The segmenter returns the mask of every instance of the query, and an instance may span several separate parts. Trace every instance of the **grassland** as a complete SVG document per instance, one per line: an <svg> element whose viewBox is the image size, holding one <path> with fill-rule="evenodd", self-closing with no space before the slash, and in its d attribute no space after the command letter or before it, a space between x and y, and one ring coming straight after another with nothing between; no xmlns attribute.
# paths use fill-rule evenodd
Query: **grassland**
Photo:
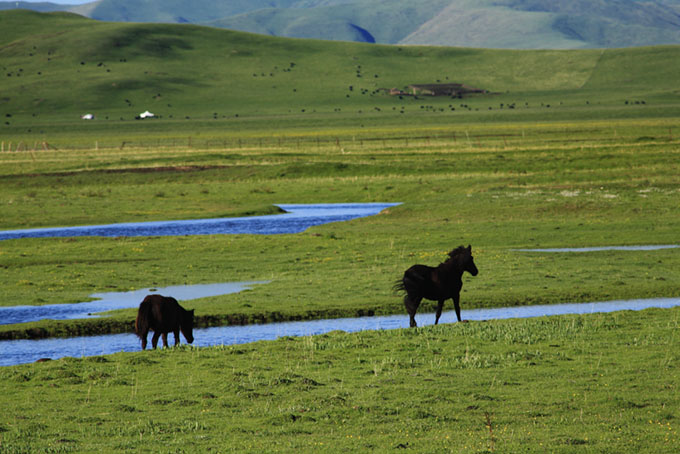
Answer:
<svg viewBox="0 0 680 454"><path fill-rule="evenodd" d="M202 325L402 311L400 299L390 292L391 283L414 261L436 264L457 244L473 244L483 278L468 280L463 304L468 307L599 300L626 297L669 296L678 293L677 256L672 250L633 255L623 252L551 256L512 250L530 247L677 243L678 137L677 46L601 51L525 51L383 46L280 39L199 27L101 23L70 15L3 11L9 21L0 38L2 61L8 84L3 83L0 170L2 229L272 213L276 203L398 201L404 204L374 218L314 228L301 235L107 239L91 238L5 241L0 246L0 263L6 276L1 305L85 302L91 293L144 287L240 280L271 280L272 284L241 294L194 301ZM129 330L131 310L97 322L47 322L0 329L3 337ZM377 89L437 80L462 82L491 91L486 95L460 99L385 95ZM136 122L133 115L148 107L162 118ZM93 122L78 119L86 111L97 114Z"/></svg>
<svg viewBox="0 0 680 454"><path fill-rule="evenodd" d="M315 227L299 235L30 239L0 241L1 305L83 302L91 293L170 285L249 280L272 281L243 293L184 302L204 325L403 312L401 300L390 288L405 268L416 262L436 265L457 244L472 244L480 275L465 278L462 307L467 308L680 295L678 250L549 254L515 251L519 248L678 243L678 105L674 47L609 51L522 53L459 49L374 47L343 43L327 44L318 42L278 40L199 28L96 23L60 14L41 24L27 14L11 33L0 35L1 65L13 74L0 89L4 124L0 126L0 229L270 213L276 203L403 201L379 216ZM0 452L184 451L259 452L415 451L420 452L677 452L678 309L458 324L388 332L340 333L236 346L176 349L51 362L1 368ZM460 100L396 98L360 93L371 62L405 84L437 74L438 68L460 68L466 82L500 94ZM195 97L179 83L164 102L179 109L153 122L131 120L156 90L142 70L146 60L186 77L188 68L207 68L197 76ZM1 327L0 337L27 337L130 330L133 310L94 321L41 322ZM289 96L256 97L253 65L271 69L292 55L296 63ZM107 60L85 38L132 31L141 37ZM46 79L15 73L28 65L33 46L62 66ZM113 61L127 55L125 78L139 82L111 95L98 88L112 83ZM238 44L246 63L241 68L208 57ZM154 54L159 31L191 46L171 45L163 58ZM329 68L323 90L312 92L319 68ZM84 122L76 117L99 104L96 121ZM341 49L351 66L332 72ZM76 91L71 89L78 73L87 75ZM89 65L100 55L108 66ZM411 63L428 62L430 71Z"/></svg>
<svg viewBox="0 0 680 454"><path fill-rule="evenodd" d="M271 138L225 148L119 148L3 153L2 206L11 207L0 223L4 229L133 221L211 217L268 212L277 203L400 201L404 203L380 216L314 228L300 235L119 238L32 239L3 241L0 258L6 278L2 305L84 302L92 293L168 285L268 279L272 283L244 293L189 302L205 325L404 311L399 297L391 293L391 284L413 262L437 264L448 250L460 244L472 244L481 275L465 282L464 307L496 306L678 295L677 252L669 249L635 254L626 251L551 255L515 251L514 248L677 243L677 140L673 135L673 120L656 120L474 124L444 128L357 131L360 138L279 141ZM5 336L130 330L133 313L127 310L110 319L84 322L45 322L1 329Z"/></svg>
<svg viewBox="0 0 680 454"><path fill-rule="evenodd" d="M246 345L205 348L181 348L78 359L70 358L38 364L1 368L0 375L6 391L0 395L0 445L3 452L108 452L128 450L143 452L375 452L472 453L509 452L544 453L676 452L680 445L679 420L678 325L680 310L674 309L442 325L436 327L350 334L337 332L321 336L283 339Z"/></svg>

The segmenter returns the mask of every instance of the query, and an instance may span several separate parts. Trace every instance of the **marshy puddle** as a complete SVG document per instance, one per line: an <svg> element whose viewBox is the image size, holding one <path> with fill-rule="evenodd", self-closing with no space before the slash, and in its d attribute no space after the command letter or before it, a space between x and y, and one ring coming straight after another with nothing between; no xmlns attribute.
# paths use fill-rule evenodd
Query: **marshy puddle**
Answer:
<svg viewBox="0 0 680 454"><path fill-rule="evenodd" d="M383 210L401 203L333 203L331 204L281 204L275 205L286 212L282 214L246 217L185 220L128 223L101 225L46 228L0 231L0 240L31 238L90 236L107 237L203 235L226 234L289 234L300 233L310 227L327 223L345 221L378 214Z"/></svg>
<svg viewBox="0 0 680 454"><path fill-rule="evenodd" d="M554 248L520 249L514 249L514 251L527 252L587 252L610 251L647 251L680 248L680 245L640 245L636 246L612 246L590 247L568 248Z"/></svg>
<svg viewBox="0 0 680 454"><path fill-rule="evenodd" d="M251 289L254 285L267 283L267 281L254 281L250 282L222 283L175 286L160 288L147 288L125 292L96 293L90 296L96 301L68 304L58 304L38 306L20 306L0 307L0 325L23 323L45 319L61 320L70 319L78 319L96 317L98 313L114 310L138 307L140 303L147 295L155 293L174 297L179 301L236 293L244 290Z"/></svg>
<svg viewBox="0 0 680 454"><path fill-rule="evenodd" d="M194 330L194 346L200 347L241 344L264 340L271 340L284 336L301 336L316 335L336 330L351 332L371 330L407 328L409 324L408 315L394 315L278 323L255 325L219 327ZM140 341L133 333L101 336L58 339L0 341L0 366L6 366L33 362L41 358L82 357L137 351L141 350ZM523 318L570 314L585 314L626 310L641 310L651 308L668 308L680 306L680 298L657 298L649 299L587 303L545 305L499 308L463 310L464 319L474 321L497 319ZM419 325L431 325L434 321L434 313L417 315ZM443 314L442 322L455 319L455 313L450 311ZM168 341L174 342L171 334ZM180 342L185 343L183 336Z"/></svg>

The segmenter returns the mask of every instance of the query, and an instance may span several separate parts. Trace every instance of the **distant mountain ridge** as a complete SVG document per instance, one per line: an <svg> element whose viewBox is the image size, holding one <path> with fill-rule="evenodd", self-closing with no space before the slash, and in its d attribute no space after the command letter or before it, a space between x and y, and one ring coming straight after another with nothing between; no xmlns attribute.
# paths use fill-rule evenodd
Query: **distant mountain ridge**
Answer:
<svg viewBox="0 0 680 454"><path fill-rule="evenodd" d="M416 3L404 0L150 0L143 2L132 0L99 0L83 5L61 5L50 3L0 2L0 10L20 8L44 12L68 11L101 21L130 22L190 23L276 36L393 44L415 44L466 47L522 49L543 49L611 48L680 43L680 0L421 0Z"/></svg>

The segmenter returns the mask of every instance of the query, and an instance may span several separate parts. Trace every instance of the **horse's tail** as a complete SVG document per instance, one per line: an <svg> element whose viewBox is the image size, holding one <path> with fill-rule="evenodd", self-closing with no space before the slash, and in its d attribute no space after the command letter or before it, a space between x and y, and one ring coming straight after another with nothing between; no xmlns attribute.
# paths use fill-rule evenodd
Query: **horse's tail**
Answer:
<svg viewBox="0 0 680 454"><path fill-rule="evenodd" d="M150 322L152 307L151 302L149 301L147 296L141 303L139 307L135 323L135 332L140 338L149 331Z"/></svg>
<svg viewBox="0 0 680 454"><path fill-rule="evenodd" d="M395 293L405 292L407 290L406 289L404 281L404 277L397 279L394 283L392 288Z"/></svg>
<svg viewBox="0 0 680 454"><path fill-rule="evenodd" d="M415 265L405 271L402 277L395 281L393 286L393 290L398 293L400 292L404 292L408 293L409 291L419 287L422 285L422 276L418 275L417 268L421 265Z"/></svg>

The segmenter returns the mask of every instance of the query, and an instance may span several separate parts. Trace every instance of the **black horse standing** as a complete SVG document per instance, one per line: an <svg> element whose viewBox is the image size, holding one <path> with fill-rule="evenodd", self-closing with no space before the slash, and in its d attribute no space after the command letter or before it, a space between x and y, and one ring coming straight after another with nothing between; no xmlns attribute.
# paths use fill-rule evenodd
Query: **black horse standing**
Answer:
<svg viewBox="0 0 680 454"><path fill-rule="evenodd" d="M137 317L135 323L135 331L140 338L142 343L142 349L145 349L147 344L147 337L149 330L153 330L152 345L154 349L157 347L158 340L162 335L163 346L168 348L167 335L169 332L173 332L175 340L175 345L179 344L179 337L180 329L189 344L194 341L193 332L194 310L188 311L181 307L175 298L158 295L149 295L144 298L139 307Z"/></svg>
<svg viewBox="0 0 680 454"><path fill-rule="evenodd" d="M479 273L475 265L471 251L471 246L465 247L461 246L449 252L449 258L443 263L436 267L417 264L406 270L402 279L395 284L395 290L405 291L404 302L410 318L410 327L416 327L415 314L423 298L438 302L436 314L435 325L438 323L445 300L452 298L453 300L458 321L461 322L460 307L460 291L462 287L462 274L466 271L475 276Z"/></svg>

